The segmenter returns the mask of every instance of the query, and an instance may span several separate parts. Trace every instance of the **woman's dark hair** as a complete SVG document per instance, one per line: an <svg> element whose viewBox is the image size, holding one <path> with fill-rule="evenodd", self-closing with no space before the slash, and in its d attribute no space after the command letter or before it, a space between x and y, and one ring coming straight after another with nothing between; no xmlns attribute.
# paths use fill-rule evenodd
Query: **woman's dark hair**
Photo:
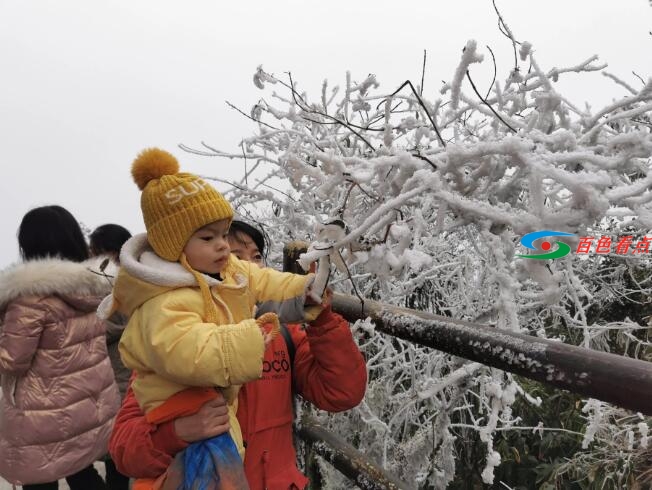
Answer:
<svg viewBox="0 0 652 490"><path fill-rule="evenodd" d="M243 221L233 220L231 224L230 231L233 232L241 232L249 236L256 245L260 253L266 258L265 249L265 245L266 241L263 232L257 228Z"/></svg>
<svg viewBox="0 0 652 490"><path fill-rule="evenodd" d="M35 208L26 213L22 220L18 232L18 242L21 255L24 260L30 260L51 257L55 257L76 262L81 262L89 258L89 251L79 224L70 212L60 206L52 205Z"/></svg>
<svg viewBox="0 0 652 490"><path fill-rule="evenodd" d="M90 235L90 244L91 252L95 255L104 254L119 253L123 245L132 235L126 228L116 224L106 224L96 228Z"/></svg>

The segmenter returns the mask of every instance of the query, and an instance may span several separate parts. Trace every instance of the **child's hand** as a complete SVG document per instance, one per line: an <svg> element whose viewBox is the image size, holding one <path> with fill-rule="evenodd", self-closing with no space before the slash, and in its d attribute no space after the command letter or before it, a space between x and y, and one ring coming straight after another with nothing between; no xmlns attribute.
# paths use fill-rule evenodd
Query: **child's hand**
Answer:
<svg viewBox="0 0 652 490"><path fill-rule="evenodd" d="M269 312L262 315L255 320L261 330L263 337L265 348L269 346L274 338L279 334L280 330L280 324L277 314L272 312Z"/></svg>

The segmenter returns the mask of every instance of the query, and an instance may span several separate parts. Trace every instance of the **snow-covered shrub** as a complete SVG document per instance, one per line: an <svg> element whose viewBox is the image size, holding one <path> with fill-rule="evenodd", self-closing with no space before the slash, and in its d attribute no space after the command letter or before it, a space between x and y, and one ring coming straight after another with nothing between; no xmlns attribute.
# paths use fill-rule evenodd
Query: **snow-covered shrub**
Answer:
<svg viewBox="0 0 652 490"><path fill-rule="evenodd" d="M227 194L239 211L261 221L275 244L312 237L317 225L338 219L347 224L344 236L331 244L343 261L331 282L341 291L483 324L640 357L650 354L646 320L630 308L638 302L644 310L650 290L645 236L652 227L651 157L652 78L635 88L605 71L595 56L573 67L540 67L531 45L522 42L519 52L522 62L481 94L470 73L487 59L472 40L464 48L459 66L440 90L404 84L399 90L383 89L373 74L357 82L348 72L343 86L331 86L326 80L313 98L289 74L275 75L258 68L253 81L264 94L249 113L257 125L255 134L243 140L241 151L227 153L209 146L185 149L204 155L244 160L246 173ZM648 420L591 399L573 415L581 423L578 431L539 424L523 425L524 415L513 409L517 399L522 412L543 402L511 374L380 334L366 321L352 326L368 362L369 386L364 402L346 416L321 414L322 420L396 475L421 487L446 488L463 467L463 477L492 483L505 455L496 449L504 434L515 431L538 437L549 429L569 433L581 447L555 475L587 476L597 462L620 457L615 482L622 485L646 445ZM556 90L556 81L569 72L583 73L587 78L604 75L616 82L614 102L598 111L578 107ZM518 242L525 233L549 229L576 235L564 241L575 251L582 237L595 237L591 254L569 254L548 262L517 257L528 252ZM629 304L625 314L608 314L608 305ZM262 202L271 202L270 213L260 211ZM471 453L469 445L482 449L481 455Z"/></svg>

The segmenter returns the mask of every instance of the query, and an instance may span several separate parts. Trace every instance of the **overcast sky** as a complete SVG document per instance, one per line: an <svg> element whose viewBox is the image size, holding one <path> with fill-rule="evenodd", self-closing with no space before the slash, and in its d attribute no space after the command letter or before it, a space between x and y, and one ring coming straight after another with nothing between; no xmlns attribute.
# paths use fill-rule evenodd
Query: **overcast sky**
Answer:
<svg viewBox="0 0 652 490"><path fill-rule="evenodd" d="M0 268L18 260L16 232L22 217L32 206L62 204L90 229L110 221L122 224L134 232L143 231L138 191L129 174L130 162L143 147L158 146L176 153L184 170L229 178L240 176L242 163L194 156L177 149L179 143L197 147L202 140L224 150L235 151L240 139L253 133L253 123L225 106L226 99L248 111L261 95L251 79L258 64L277 75L290 70L303 89L313 94L319 92L323 78L342 85L347 69L357 81L374 72L385 90L391 91L406 79L420 80L423 49L429 53L424 92L433 100L442 80L450 80L467 39L476 39L479 46L490 45L497 57L499 78L503 81L513 59L510 42L498 33L496 16L490 0L422 1L351 0L303 1L114 0L107 2L87 0L0 0L0 155L3 177L0 181ZM610 69L634 86L641 86L631 70L645 78L652 76L652 7L647 0L550 0L546 1L496 0L504 17L518 39L532 42L542 69L574 65L597 53ZM578 106L588 101L596 106L626 94L604 77L573 76L562 92ZM494 71L489 62L474 68L479 78Z"/></svg>

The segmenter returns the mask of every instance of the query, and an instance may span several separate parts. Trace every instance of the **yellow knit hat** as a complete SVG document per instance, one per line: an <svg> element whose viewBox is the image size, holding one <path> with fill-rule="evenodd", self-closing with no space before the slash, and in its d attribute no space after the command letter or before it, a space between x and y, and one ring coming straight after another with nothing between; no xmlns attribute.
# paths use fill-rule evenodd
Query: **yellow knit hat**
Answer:
<svg viewBox="0 0 652 490"><path fill-rule="evenodd" d="M142 151L132 163L132 177L142 191L141 200L141 207L149 242L157 254L164 259L171 261L178 261L187 242L194 232L200 228L215 221L233 218L233 209L227 200L209 184L197 176L187 173L179 173L179 165L177 159L169 153L157 148L150 148Z"/></svg>

